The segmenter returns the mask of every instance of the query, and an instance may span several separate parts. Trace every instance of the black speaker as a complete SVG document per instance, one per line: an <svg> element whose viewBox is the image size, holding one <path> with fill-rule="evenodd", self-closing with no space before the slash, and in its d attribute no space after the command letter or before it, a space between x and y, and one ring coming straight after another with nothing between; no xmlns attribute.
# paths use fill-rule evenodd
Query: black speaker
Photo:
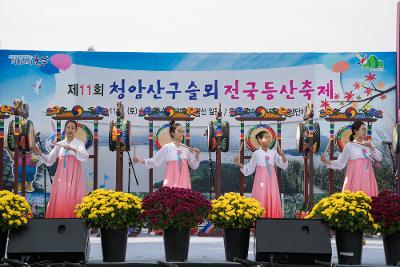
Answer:
<svg viewBox="0 0 400 267"><path fill-rule="evenodd" d="M328 225L322 221L318 220L281 219L280 219L258 219L256 222L256 234L255 243L256 261L272 262L277 263L300 264L316 264L316 261L323 262L331 262L332 255L330 237L330 229Z"/></svg>
<svg viewBox="0 0 400 267"><path fill-rule="evenodd" d="M7 258L20 260L29 263L35 263L40 261L63 262L74 262L87 261L89 254L89 233L88 229L83 221L79 219L31 219L25 227L18 231L11 231L7 249Z"/></svg>

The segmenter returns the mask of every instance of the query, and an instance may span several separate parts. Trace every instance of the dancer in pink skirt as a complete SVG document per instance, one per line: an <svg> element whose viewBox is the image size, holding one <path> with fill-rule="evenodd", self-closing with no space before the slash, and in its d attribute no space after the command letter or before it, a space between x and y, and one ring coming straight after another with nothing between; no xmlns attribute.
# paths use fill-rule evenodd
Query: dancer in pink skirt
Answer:
<svg viewBox="0 0 400 267"><path fill-rule="evenodd" d="M74 138L78 127L77 121L70 120L66 122L64 132L66 137L64 140L57 143L49 154L45 155L38 147L34 147L34 152L42 158L47 166L51 166L58 159L57 169L54 177L49 201L46 214L46 218L75 218L74 212L75 206L80 203L85 194L85 185L81 165L81 161L86 161L89 157L88 153L83 142Z"/></svg>
<svg viewBox="0 0 400 267"><path fill-rule="evenodd" d="M361 191L370 196L376 196L378 193L378 188L373 169L373 161L381 162L382 158L381 152L372 145L372 143L364 141L366 138L366 132L367 132L365 124L361 121L355 121L352 125L352 133L350 136L350 142L346 144L343 151L340 155L337 160L331 161L327 160L324 154L321 156L321 160L328 168L335 169L342 169L347 165L345 177L342 191L349 190L353 192Z"/></svg>
<svg viewBox="0 0 400 267"><path fill-rule="evenodd" d="M142 159L137 157L132 158L134 163L144 163L147 169L158 167L164 162L166 162L166 168L165 170L163 186L186 188L191 188L191 182L190 180L189 165L191 169L197 169L199 165L199 160L200 150L197 148L188 148L181 143L184 136L184 131L181 125L171 120L169 131L171 139L170 143L166 144L151 158Z"/></svg>
<svg viewBox="0 0 400 267"><path fill-rule="evenodd" d="M280 196L278 180L276 175L275 166L285 169L288 167L288 162L281 148L278 146L277 150L273 150L269 149L272 139L270 133L265 131L261 131L255 135L257 141L260 145L260 149L259 149L253 153L249 163L245 165L241 164L238 157L235 157L235 164L242 169L239 170L246 176L251 175L255 170L255 176L253 184L252 195L253 198L257 199L265 210L263 217L268 218L282 218L283 214Z"/></svg>

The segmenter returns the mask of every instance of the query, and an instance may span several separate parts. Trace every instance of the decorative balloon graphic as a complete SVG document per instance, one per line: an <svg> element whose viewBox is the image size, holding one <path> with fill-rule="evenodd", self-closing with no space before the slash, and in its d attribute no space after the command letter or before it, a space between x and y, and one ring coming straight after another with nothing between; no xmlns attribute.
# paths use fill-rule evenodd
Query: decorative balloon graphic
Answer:
<svg viewBox="0 0 400 267"><path fill-rule="evenodd" d="M340 62L336 62L332 67L332 71L338 73L342 73L346 72L349 68L349 64L345 61L338 61Z"/></svg>
<svg viewBox="0 0 400 267"><path fill-rule="evenodd" d="M60 70L66 71L71 65L72 64L72 60L71 56L64 54L56 54L52 56L51 55L50 61L45 65L40 67L40 70L44 73L49 74L53 74L60 73Z"/></svg>
<svg viewBox="0 0 400 267"><path fill-rule="evenodd" d="M64 71L70 67L72 63L72 59L69 55L63 54L55 54L50 59L52 64L59 69L65 70Z"/></svg>

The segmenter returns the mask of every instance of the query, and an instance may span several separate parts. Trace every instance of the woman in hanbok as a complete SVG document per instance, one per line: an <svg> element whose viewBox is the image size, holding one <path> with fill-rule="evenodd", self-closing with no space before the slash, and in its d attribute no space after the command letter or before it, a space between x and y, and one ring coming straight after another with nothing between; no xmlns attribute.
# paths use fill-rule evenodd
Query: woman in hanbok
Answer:
<svg viewBox="0 0 400 267"><path fill-rule="evenodd" d="M75 138L78 127L77 121L70 120L66 122L64 131L65 139L59 142L57 142L51 152L47 155L42 152L36 145L34 148L34 152L43 159L44 163L48 166L52 166L57 159L58 161L57 169L54 177L46 214L46 218L75 218L74 210L76 205L80 203L85 194L85 186L81 163L89 158L88 153L83 142Z"/></svg>
<svg viewBox="0 0 400 267"><path fill-rule="evenodd" d="M182 144L182 142L184 135L184 131L181 125L172 121L170 123L169 131L171 139L170 143L166 144L151 158L142 159L138 157L133 158L133 163L145 163L146 168L150 169L156 167L160 167L166 161L166 166L164 176L163 186L186 188L191 188L191 183L190 178L189 167L194 170L198 168L200 151L198 148L190 148Z"/></svg>
<svg viewBox="0 0 400 267"><path fill-rule="evenodd" d="M265 131L261 131L254 136L261 147L253 153L249 163L244 165L240 162L238 157L235 157L235 163L240 169L242 173L246 176L250 175L255 172L255 176L253 184L252 195L253 198L257 199L265 210L263 217L268 218L283 218L283 214L280 196L278 180L275 169L275 165L285 170L288 166L288 162L281 148L278 145L277 150L272 150L269 148L272 141L272 138L269 132Z"/></svg>
<svg viewBox="0 0 400 267"><path fill-rule="evenodd" d="M321 161L329 168L334 169L343 169L346 165L347 167L342 191L349 190L353 192L361 191L370 196L378 196L378 189L373 168L373 162L378 162L382 161L382 155L380 151L374 147L372 143L365 141L367 131L365 124L361 121L355 121L352 125L351 129L352 133L350 136L350 142L346 144L343 151L336 160L331 161L326 159L324 153L321 157Z"/></svg>

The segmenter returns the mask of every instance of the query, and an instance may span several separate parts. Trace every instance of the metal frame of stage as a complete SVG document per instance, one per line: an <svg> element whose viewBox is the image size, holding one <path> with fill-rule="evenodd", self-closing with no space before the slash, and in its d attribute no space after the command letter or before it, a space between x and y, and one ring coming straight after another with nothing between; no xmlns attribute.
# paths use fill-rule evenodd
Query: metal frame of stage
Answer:
<svg viewBox="0 0 400 267"><path fill-rule="evenodd" d="M396 43L396 87L398 88L400 84L400 2L398 3L397 4L397 12ZM396 123L397 125L400 121L400 90L396 90L396 108L395 113ZM400 172L398 171L396 173L396 189L398 196L400 193ZM400 169L400 156L397 152L396 155L396 170Z"/></svg>
<svg viewBox="0 0 400 267"><path fill-rule="evenodd" d="M38 263L29 265L23 262L15 261L12 263L0 263L0 267L22 267L26 266L35 267L149 267L153 266L176 267L237 267L241 266L252 267L311 267L309 266L318 267L325 267L327 266L334 267L395 267L396 266L384 265L347 265L334 263L322 262L318 262L314 265L308 265L288 264L269 262L258 262L247 260L238 259L234 259L234 262L187 262L172 262L158 261L153 263L135 262L110 262L106 263L100 262L90 262L72 263L68 262L58 263Z"/></svg>

